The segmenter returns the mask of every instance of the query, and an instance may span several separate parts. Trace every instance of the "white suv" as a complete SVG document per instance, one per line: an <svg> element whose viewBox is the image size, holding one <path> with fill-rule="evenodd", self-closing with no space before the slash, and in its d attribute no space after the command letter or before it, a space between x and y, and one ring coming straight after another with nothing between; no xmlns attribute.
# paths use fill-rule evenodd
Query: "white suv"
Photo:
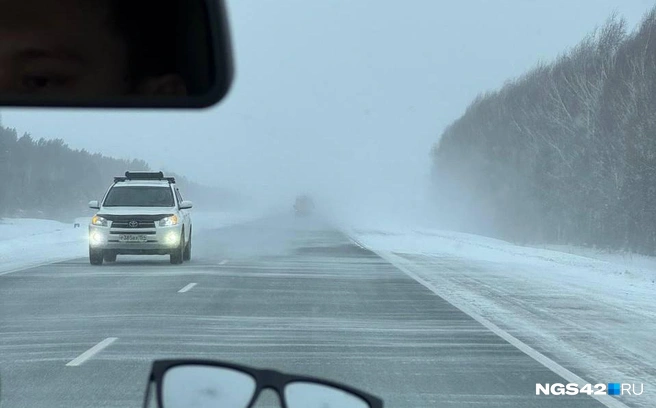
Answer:
<svg viewBox="0 0 656 408"><path fill-rule="evenodd" d="M114 182L107 191L101 203L92 200L88 207L99 210L89 224L89 260L92 265L101 265L103 261L114 262L118 254L141 254L170 255L171 264L180 264L185 260L191 260L192 226L190 211L193 204L189 201L184 201L172 177L164 177L163 172L127 172L124 177L115 177Z"/></svg>

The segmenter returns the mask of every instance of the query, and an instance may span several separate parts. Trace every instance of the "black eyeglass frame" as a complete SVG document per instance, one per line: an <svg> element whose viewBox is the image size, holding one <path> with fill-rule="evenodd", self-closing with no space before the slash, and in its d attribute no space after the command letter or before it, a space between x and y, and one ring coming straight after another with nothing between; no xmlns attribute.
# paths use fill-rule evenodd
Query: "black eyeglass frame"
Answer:
<svg viewBox="0 0 656 408"><path fill-rule="evenodd" d="M284 394L285 387L291 383L302 382L328 386L342 390L359 398L368 404L370 408L384 408L382 399L363 391L344 384L309 376L289 374L274 370L253 368L248 366L225 362L199 359L172 359L170 360L157 360L153 362L144 399L144 408L148 407L152 382L156 384L156 395L157 403L160 408L164 407L163 400L163 380L167 371L175 367L184 366L199 366L223 368L235 370L249 375L254 379L256 386L254 393L246 408L251 408L263 390L271 389L277 392L283 408L288 408Z"/></svg>

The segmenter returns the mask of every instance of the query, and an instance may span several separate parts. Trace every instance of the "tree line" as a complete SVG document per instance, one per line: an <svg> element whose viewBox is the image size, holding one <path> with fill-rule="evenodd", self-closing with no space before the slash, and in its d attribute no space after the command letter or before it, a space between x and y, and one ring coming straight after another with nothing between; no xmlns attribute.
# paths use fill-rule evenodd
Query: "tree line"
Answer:
<svg viewBox="0 0 656 408"><path fill-rule="evenodd" d="M0 126L0 217L18 217L58 219L67 221L75 217L89 214L88 204L89 200L101 198L115 176L123 175L126 170L139 171L148 171L152 169L144 160L125 160L108 157L98 153L91 153L84 149L72 149L61 139L34 139L27 133L19 136L16 130ZM200 199L201 207L204 201L210 206L224 207L235 202L236 198L228 191L195 183L184 177L169 172L175 177L186 199Z"/></svg>
<svg viewBox="0 0 656 408"><path fill-rule="evenodd" d="M451 227L494 236L522 243L557 243L604 247L652 254L656 253L656 7L648 13L635 31L628 32L624 20L615 16L569 51L550 63L542 63L521 77L505 84L501 89L481 95L468 107L464 115L447 127L432 151L433 167L432 176L439 211Z"/></svg>

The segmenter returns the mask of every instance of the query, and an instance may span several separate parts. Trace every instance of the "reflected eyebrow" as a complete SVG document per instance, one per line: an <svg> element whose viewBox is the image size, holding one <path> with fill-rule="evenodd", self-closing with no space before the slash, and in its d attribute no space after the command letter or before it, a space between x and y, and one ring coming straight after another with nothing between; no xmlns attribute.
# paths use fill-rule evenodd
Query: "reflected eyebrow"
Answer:
<svg viewBox="0 0 656 408"><path fill-rule="evenodd" d="M67 61L77 63L83 63L87 60L81 55L73 50L62 48L47 49L39 48L27 48L16 52L16 58L23 60L48 59L53 59Z"/></svg>

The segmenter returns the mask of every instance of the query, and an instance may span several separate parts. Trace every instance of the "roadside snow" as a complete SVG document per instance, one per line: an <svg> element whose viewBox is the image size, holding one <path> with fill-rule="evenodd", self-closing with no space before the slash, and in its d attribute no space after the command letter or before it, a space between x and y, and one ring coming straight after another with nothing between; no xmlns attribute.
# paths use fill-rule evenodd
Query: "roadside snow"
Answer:
<svg viewBox="0 0 656 408"><path fill-rule="evenodd" d="M546 249L517 246L503 241L469 234L427 229L395 229L346 228L347 233L359 243L429 283L447 300L486 319L521 341L592 383L622 382L645 383L644 396L621 400L628 405L638 407L656 406L656 369L656 350L653 346L656 330L656 258L603 253L579 248Z"/></svg>
<svg viewBox="0 0 656 408"><path fill-rule="evenodd" d="M11 273L23 269L44 264L88 256L88 230L89 218L78 218L72 223L63 223L51 220L35 219L0 219L0 275ZM192 213L195 233L207 230L221 228L250 221L258 218L256 214L242 213L214 212ZM80 223L80 228L74 228L74 223Z"/></svg>
<svg viewBox="0 0 656 408"><path fill-rule="evenodd" d="M630 253L626 252L609 251L598 249L579 247L560 245L545 245L538 247L552 250L591 258L608 262L619 266L624 269L624 274L629 276L637 274L637 277L643 276L654 283L654 278L656 275L656 257Z"/></svg>
<svg viewBox="0 0 656 408"><path fill-rule="evenodd" d="M552 249L517 246L501 240L468 234L448 231L417 229L402 231L379 231L352 229L351 234L356 237L362 237L373 249L414 254L435 255L446 255L499 264L509 264L534 266L539 265L545 266L580 267L585 269L574 275L561 271L570 280L583 280L588 283L590 279L597 279L602 274L604 278L621 276L619 283L633 284L637 281L656 283L656 258L637 255L617 254L607 253L581 248L558 246L551 246ZM606 280L603 286L616 292L617 286Z"/></svg>
<svg viewBox="0 0 656 408"><path fill-rule="evenodd" d="M81 218L74 221L80 223L80 228L75 228L73 223L66 224L57 221L36 219L0 219L0 274L6 274L23 268L85 256L87 252L87 232L88 218Z"/></svg>

